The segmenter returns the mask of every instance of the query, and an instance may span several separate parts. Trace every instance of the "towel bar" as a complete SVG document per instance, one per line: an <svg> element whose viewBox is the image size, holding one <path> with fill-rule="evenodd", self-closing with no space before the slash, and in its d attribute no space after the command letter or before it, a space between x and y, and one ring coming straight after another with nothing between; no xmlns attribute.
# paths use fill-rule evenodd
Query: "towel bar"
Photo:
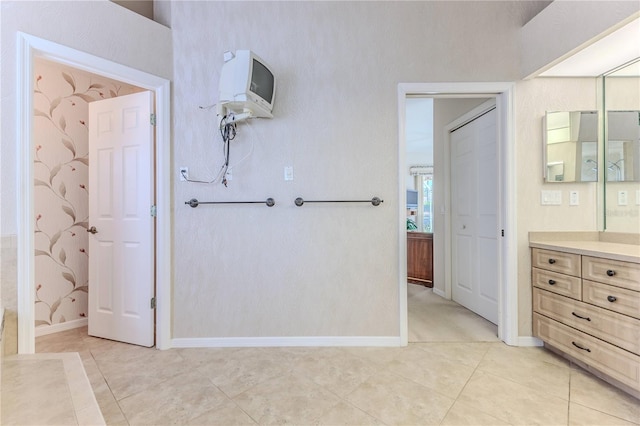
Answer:
<svg viewBox="0 0 640 426"><path fill-rule="evenodd" d="M306 203L370 203L374 206L378 206L384 201L378 197L374 197L369 200L305 200L299 197L294 200L295 205L299 207Z"/></svg>
<svg viewBox="0 0 640 426"><path fill-rule="evenodd" d="M184 203L190 207L194 208L201 204L267 204L265 205L272 208L275 204L275 200L272 198L268 198L264 201L231 201L221 202L213 201L205 202L199 201L194 198Z"/></svg>

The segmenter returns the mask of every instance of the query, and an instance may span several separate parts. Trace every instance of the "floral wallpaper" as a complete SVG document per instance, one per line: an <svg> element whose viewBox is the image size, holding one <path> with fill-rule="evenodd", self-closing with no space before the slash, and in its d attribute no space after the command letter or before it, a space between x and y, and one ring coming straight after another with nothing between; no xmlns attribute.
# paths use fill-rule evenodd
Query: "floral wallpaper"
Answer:
<svg viewBox="0 0 640 426"><path fill-rule="evenodd" d="M88 271L88 236L86 231L89 217L88 204L88 102L139 92L142 89L50 61L40 59L35 61L34 104L34 148L35 264L35 281L36 285L35 304L35 327L41 328L87 317Z"/></svg>

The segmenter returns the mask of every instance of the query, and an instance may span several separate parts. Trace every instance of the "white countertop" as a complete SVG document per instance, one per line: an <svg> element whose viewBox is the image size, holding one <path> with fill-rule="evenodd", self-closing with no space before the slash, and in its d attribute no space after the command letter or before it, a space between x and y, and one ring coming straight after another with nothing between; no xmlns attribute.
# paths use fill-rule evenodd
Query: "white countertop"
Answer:
<svg viewBox="0 0 640 426"><path fill-rule="evenodd" d="M597 241L567 240L569 241L529 241L529 247L561 251L575 254L592 256L635 263L640 263L640 245L632 244L627 244Z"/></svg>

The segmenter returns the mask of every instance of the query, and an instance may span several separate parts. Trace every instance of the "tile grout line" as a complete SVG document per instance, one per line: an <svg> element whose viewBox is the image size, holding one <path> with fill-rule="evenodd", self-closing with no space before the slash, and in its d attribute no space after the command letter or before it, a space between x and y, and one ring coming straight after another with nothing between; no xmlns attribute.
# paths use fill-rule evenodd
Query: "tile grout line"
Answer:
<svg viewBox="0 0 640 426"><path fill-rule="evenodd" d="M120 412L128 425L130 425L129 419L128 419L121 406L119 400L115 396L108 381L98 363L93 352L96 349L87 348L102 378L110 393ZM92 386L92 388L95 397L95 391Z"/></svg>
<svg viewBox="0 0 640 426"><path fill-rule="evenodd" d="M440 422L440 425L444 421L451 410L456 403L475 374L478 370L482 362L489 352L491 348L491 345L486 345L487 347L485 351L467 380L454 400L454 403L449 408L444 416ZM481 410L474 406L473 408L486 415L497 418L506 422L509 423L509 421L504 419L499 418L491 414L485 412ZM480 343L485 344L485 342L477 342Z"/></svg>

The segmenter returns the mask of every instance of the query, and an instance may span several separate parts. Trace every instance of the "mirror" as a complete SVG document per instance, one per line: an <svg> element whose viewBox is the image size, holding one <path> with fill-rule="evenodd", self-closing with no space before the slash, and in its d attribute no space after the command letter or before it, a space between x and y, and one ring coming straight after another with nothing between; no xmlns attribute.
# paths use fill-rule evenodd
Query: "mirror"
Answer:
<svg viewBox="0 0 640 426"><path fill-rule="evenodd" d="M607 182L640 182L640 111L607 111L607 126L606 155L605 159L607 168L605 177Z"/></svg>
<svg viewBox="0 0 640 426"><path fill-rule="evenodd" d="M602 174L604 187L603 191L604 229L611 232L640 233L640 60L635 60L603 75L601 89L603 104L604 129L603 170Z"/></svg>
<svg viewBox="0 0 640 426"><path fill-rule="evenodd" d="M596 182L598 178L598 115L597 111L557 111L546 113L544 124L544 176L546 182Z"/></svg>

